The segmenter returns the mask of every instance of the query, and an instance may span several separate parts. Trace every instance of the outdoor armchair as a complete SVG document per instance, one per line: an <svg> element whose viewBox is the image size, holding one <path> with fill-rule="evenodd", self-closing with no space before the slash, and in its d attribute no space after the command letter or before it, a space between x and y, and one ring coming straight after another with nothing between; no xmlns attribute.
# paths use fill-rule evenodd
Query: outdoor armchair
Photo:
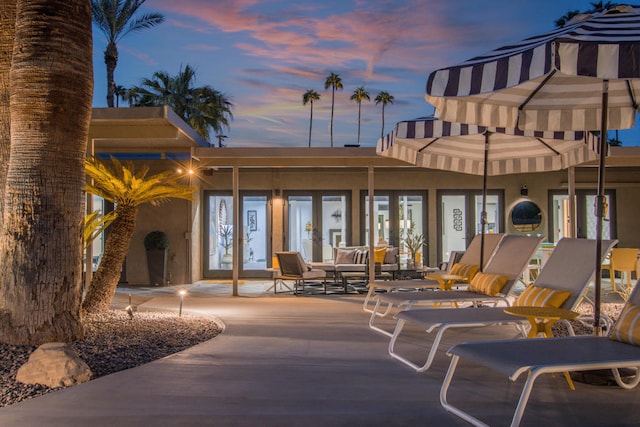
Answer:
<svg viewBox="0 0 640 427"><path fill-rule="evenodd" d="M326 276L326 272L322 270L313 269L307 266L300 252L277 252L276 255L279 262L281 275L274 278L274 280L289 281L293 281L294 294L297 295L299 286L303 292L307 281L321 281L324 287L325 295L327 291Z"/></svg>

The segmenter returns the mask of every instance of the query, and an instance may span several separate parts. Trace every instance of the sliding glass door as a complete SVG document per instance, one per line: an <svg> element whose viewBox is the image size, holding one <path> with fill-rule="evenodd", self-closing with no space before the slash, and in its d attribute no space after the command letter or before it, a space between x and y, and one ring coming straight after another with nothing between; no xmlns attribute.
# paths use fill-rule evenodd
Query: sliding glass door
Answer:
<svg viewBox="0 0 640 427"><path fill-rule="evenodd" d="M387 245L399 247L401 265L406 263L408 252L404 240L409 236L423 235L427 244L429 241L426 228L427 220L427 191L412 192L398 191L376 191L374 195L374 240L376 245ZM361 224L362 245L369 245L369 212L368 193L362 192L361 210L363 218ZM418 252L418 258L426 264L429 260L425 260L424 248Z"/></svg>
<svg viewBox="0 0 640 427"><path fill-rule="evenodd" d="M439 242L439 262L449 259L451 251L464 251L475 235L481 233L482 229L481 217L482 209L482 195L480 191L446 191L438 191L439 212L438 212L439 220L438 224L440 237ZM486 202L487 221L486 230L487 234L504 232L503 204L503 191L488 191Z"/></svg>
<svg viewBox="0 0 640 427"><path fill-rule="evenodd" d="M302 192L293 191L284 193L288 206L285 217L287 234L285 247L292 251L299 251L307 262L333 262L333 248L348 244L349 217L350 205L348 193L316 191Z"/></svg>
<svg viewBox="0 0 640 427"><path fill-rule="evenodd" d="M561 238L570 236L571 218L569 207L569 197L566 190L553 190L549 192L549 203L551 214L549 237L549 242L558 242ZM594 204L596 195L595 190L576 190L576 237L594 239L596 234L596 220ZM603 225L603 239L617 238L616 237L615 190L609 190L605 192L607 207Z"/></svg>
<svg viewBox="0 0 640 427"><path fill-rule="evenodd" d="M233 195L229 192L205 191L204 204L205 211L203 229L203 242L204 246L203 257L203 277L208 278L227 278L231 277L233 266L233 250L234 228L238 227L239 277L269 277L266 271L270 250L270 192L241 192L240 205L240 224L234 224L233 203Z"/></svg>

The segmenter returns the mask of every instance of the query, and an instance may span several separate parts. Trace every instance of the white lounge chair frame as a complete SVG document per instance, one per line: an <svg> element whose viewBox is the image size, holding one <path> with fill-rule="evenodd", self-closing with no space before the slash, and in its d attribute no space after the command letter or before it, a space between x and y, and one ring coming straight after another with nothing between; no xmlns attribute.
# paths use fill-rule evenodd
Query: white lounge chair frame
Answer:
<svg viewBox="0 0 640 427"><path fill-rule="evenodd" d="M500 241L498 246L484 269L484 273L506 275L509 279L501 294L495 296L491 296L481 293L464 290L438 291L394 292L376 295L376 303L370 317L369 325L371 329L384 335L391 337L393 333L375 325L375 320L384 313L389 314L393 306L403 309L409 309L416 305L422 304L467 303L474 305L487 303L497 305L500 301L509 306L508 296L512 288L521 276L522 272L535 252L544 237L513 235L505 235ZM387 305L384 311L380 311L380 307L383 303Z"/></svg>
<svg viewBox="0 0 640 427"><path fill-rule="evenodd" d="M374 311L371 307L371 301L374 297L377 290L383 290L387 292L402 290L414 290L436 289L440 287L436 280L400 280L378 281L374 281L367 284L368 290L363 303L363 311L370 313ZM476 235L471 242L459 261L461 264L479 265L480 261L481 235ZM484 258L485 266L505 234L503 233L485 234L484 251ZM389 305L384 313L378 313L378 315L383 317L387 315L392 307ZM451 260L447 264L446 272L450 270L453 266Z"/></svg>
<svg viewBox="0 0 640 427"><path fill-rule="evenodd" d="M430 368L444 334L448 329L482 327L500 325L516 325L525 337L527 335L525 326L529 324L527 319L518 317L505 313L503 307L488 307L476 309L438 309L420 308L401 311L396 316L398 322L389 343L388 351L391 356L419 372L424 372ZM557 244L549 259L534 282L538 286L559 290L571 291L569 298L562 304L561 308L573 310L582 302L595 273L595 263L584 261L591 259L596 248L596 241L585 239L562 239ZM397 353L395 347L406 323L418 325L429 334L437 330L434 340L430 347L424 364L419 365ZM602 241L601 259L603 260L617 242L617 240ZM568 322L567 322L570 333L574 334Z"/></svg>
<svg viewBox="0 0 640 427"><path fill-rule="evenodd" d="M441 389L440 396L441 405L449 412L476 426L487 426L482 421L448 402L447 394L460 359L464 358L482 366L506 375L514 383L523 372L528 374L511 422L512 427L518 426L521 421L535 381L541 374L606 369L611 369L617 384L624 389L632 389L640 383L640 347L612 340L608 337L588 336L573 336L571 337L469 342L455 345L446 352L452 359ZM636 369L636 376L626 384L619 375L619 370L625 368ZM626 303L640 304L640 280Z"/></svg>

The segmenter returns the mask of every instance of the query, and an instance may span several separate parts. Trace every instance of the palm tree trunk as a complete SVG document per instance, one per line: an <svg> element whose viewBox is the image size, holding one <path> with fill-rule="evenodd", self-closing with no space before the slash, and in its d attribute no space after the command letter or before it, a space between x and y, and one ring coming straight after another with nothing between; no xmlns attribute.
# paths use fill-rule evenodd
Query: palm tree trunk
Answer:
<svg viewBox="0 0 640 427"><path fill-rule="evenodd" d="M0 235L0 323L0 341L13 344L31 345L54 341L68 342L81 338L84 332L81 320L82 246L82 227L85 208L85 182L84 167L93 89L91 13L88 0L17 0L15 38L10 76L10 93L11 145L4 200L4 222Z"/></svg>
<svg viewBox="0 0 640 427"><path fill-rule="evenodd" d="M381 138L385 137L384 136L385 118L384 111L385 113L385 105L386 104L382 103L382 123L381 134Z"/></svg>
<svg viewBox="0 0 640 427"><path fill-rule="evenodd" d="M361 102L358 102L358 131L357 144L359 147L360 143L360 133L361 115Z"/></svg>
<svg viewBox="0 0 640 427"><path fill-rule="evenodd" d="M117 65L118 57L118 52L116 44L114 42L110 42L105 50L104 55L104 60L106 65L107 75L107 104L109 108L113 108L114 104L115 86L114 73Z"/></svg>
<svg viewBox="0 0 640 427"><path fill-rule="evenodd" d="M0 230L2 226L3 216L3 206L4 192L10 152L10 110L9 105L10 83L9 75L13 50L13 45L15 33L16 0L0 0Z"/></svg>
<svg viewBox="0 0 640 427"><path fill-rule="evenodd" d="M309 135L309 139L308 146L311 147L312 126L313 116L313 101L310 101L310 120Z"/></svg>
<svg viewBox="0 0 640 427"><path fill-rule="evenodd" d="M99 313L108 310L116 290L123 264L133 237L138 207L118 205L116 209L116 218L111 225L100 264L96 272L93 276L82 307L85 312L92 313Z"/></svg>
<svg viewBox="0 0 640 427"><path fill-rule="evenodd" d="M335 85L333 85L332 88L332 101L331 114L330 129L330 133L331 147L333 147L333 131L334 111L334 107L335 89Z"/></svg>

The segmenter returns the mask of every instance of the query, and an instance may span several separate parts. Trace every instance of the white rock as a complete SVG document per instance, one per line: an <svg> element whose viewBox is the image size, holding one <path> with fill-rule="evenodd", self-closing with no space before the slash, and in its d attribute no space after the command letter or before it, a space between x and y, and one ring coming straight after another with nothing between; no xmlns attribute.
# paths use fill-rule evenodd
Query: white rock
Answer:
<svg viewBox="0 0 640 427"><path fill-rule="evenodd" d="M92 373L88 365L82 360L79 357L73 348L65 343L47 343L38 347L30 356L28 362L19 368L16 377L17 381L27 384L42 384L51 387L69 386L87 381L91 379Z"/></svg>

